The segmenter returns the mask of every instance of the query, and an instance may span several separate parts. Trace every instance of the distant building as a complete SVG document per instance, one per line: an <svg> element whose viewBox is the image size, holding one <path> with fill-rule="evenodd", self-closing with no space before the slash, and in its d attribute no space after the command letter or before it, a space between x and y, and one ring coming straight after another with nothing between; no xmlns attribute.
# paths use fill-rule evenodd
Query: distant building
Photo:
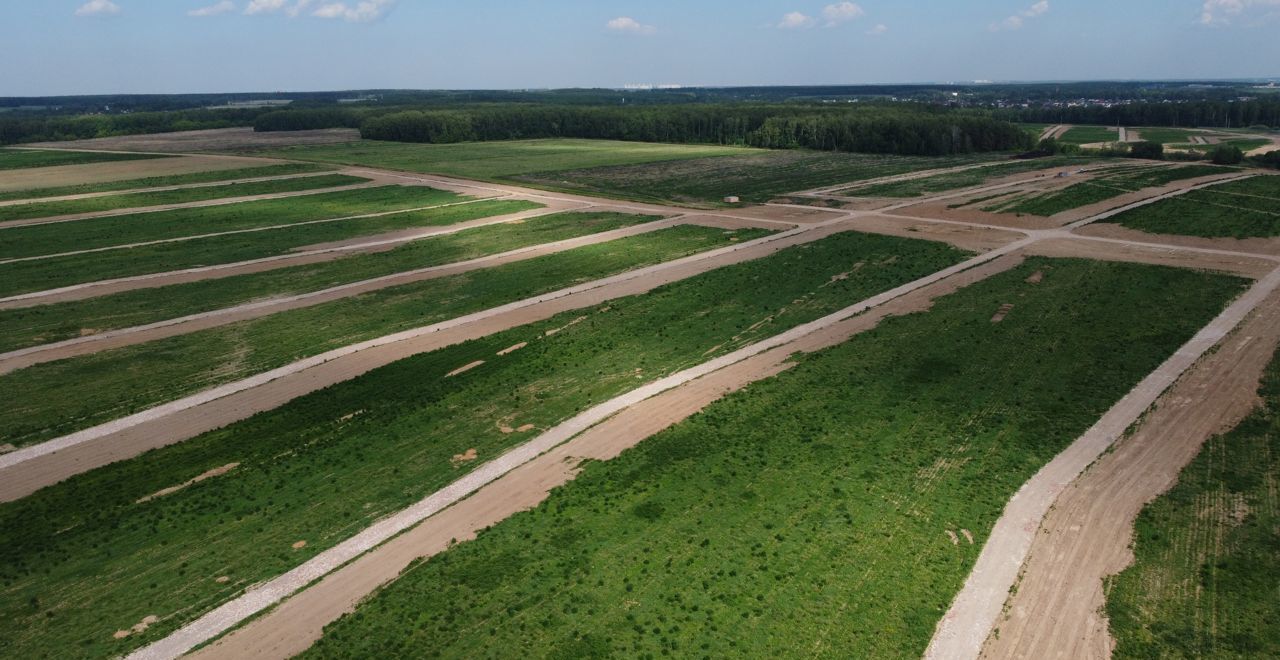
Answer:
<svg viewBox="0 0 1280 660"><path fill-rule="evenodd" d="M740 198L737 196L727 196L723 199L725 203L734 204L740 203Z"/></svg>

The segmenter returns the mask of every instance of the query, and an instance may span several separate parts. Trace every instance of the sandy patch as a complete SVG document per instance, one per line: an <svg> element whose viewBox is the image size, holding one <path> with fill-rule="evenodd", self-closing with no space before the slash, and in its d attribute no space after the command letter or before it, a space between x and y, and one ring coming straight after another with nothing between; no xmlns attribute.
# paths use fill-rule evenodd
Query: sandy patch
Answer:
<svg viewBox="0 0 1280 660"><path fill-rule="evenodd" d="M528 346L528 342L521 342L498 352L497 355L501 356L505 356Z"/></svg>
<svg viewBox="0 0 1280 660"><path fill-rule="evenodd" d="M10 452L16 450L16 447L10 443L6 443L1 445L0 446L0 454Z"/></svg>
<svg viewBox="0 0 1280 660"><path fill-rule="evenodd" d="M997 311L995 315L991 319L991 323L999 323L1003 321L1013 309L1016 305L1012 304L1003 304Z"/></svg>
<svg viewBox="0 0 1280 660"><path fill-rule="evenodd" d="M303 549L307 544L307 540L299 540L291 545L291 549L298 550Z"/></svg>
<svg viewBox="0 0 1280 660"><path fill-rule="evenodd" d="M1029 284L1038 284L1042 282L1044 277L1044 271L1038 270L1027 278L1026 278L1025 282Z"/></svg>
<svg viewBox="0 0 1280 660"><path fill-rule="evenodd" d="M519 427L516 431L521 433L530 431L536 428L534 424L526 424Z"/></svg>
<svg viewBox="0 0 1280 660"><path fill-rule="evenodd" d="M955 532L951 530L946 530L945 532L953 546L959 544L959 539Z"/></svg>
<svg viewBox="0 0 1280 660"><path fill-rule="evenodd" d="M580 323L588 318L587 316L580 316L571 321L567 324L563 326L549 330L544 333L544 336L552 336Z"/></svg>
<svg viewBox="0 0 1280 660"><path fill-rule="evenodd" d="M206 480L212 478L223 475L238 467L240 463L236 462L225 465L221 467L212 469L200 475L181 484L163 489L152 494L136 500L135 504L139 504L175 493L195 484Z"/></svg>
<svg viewBox="0 0 1280 660"><path fill-rule="evenodd" d="M456 468L463 464L475 461L478 457L477 448L469 448L466 452L459 454L455 454L451 459L451 463L455 469Z"/></svg>
<svg viewBox="0 0 1280 660"><path fill-rule="evenodd" d="M969 530L965 529L961 529L960 531L970 545L974 545L974 539L972 534Z"/></svg>
<svg viewBox="0 0 1280 660"><path fill-rule="evenodd" d="M446 378L456 376L476 368L486 363L482 360L477 360L454 370L446 374Z"/></svg>
<svg viewBox="0 0 1280 660"><path fill-rule="evenodd" d="M139 634L144 632L151 626L159 621L159 617L155 615L148 615L142 619L139 623L135 624L128 630L118 630L113 635L113 639L123 639L133 634Z"/></svg>
<svg viewBox="0 0 1280 660"><path fill-rule="evenodd" d="M230 580L229 576L218 576L214 581L219 584L227 584Z"/></svg>

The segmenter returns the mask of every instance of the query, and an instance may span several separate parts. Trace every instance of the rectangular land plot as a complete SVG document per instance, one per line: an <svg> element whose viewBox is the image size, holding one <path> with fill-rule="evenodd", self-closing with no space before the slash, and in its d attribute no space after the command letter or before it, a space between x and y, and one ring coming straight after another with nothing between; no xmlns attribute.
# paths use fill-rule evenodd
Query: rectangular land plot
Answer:
<svg viewBox="0 0 1280 660"><path fill-rule="evenodd" d="M1058 139L1062 143L1078 145L1098 143L1116 142L1119 138L1118 132L1115 128L1098 126L1074 126Z"/></svg>
<svg viewBox="0 0 1280 660"><path fill-rule="evenodd" d="M370 179L336 174L258 182L250 182L143 193L130 193L73 200L30 203L0 206L0 222L65 215L114 211L115 210L196 202L239 197L308 191L367 183Z"/></svg>
<svg viewBox="0 0 1280 660"><path fill-rule="evenodd" d="M85 184L4 192L0 192L0 201L8 201L125 191L173 186L198 185L248 179L315 173L333 170L333 166L311 163L295 163L215 171L152 177L94 184Z"/></svg>
<svg viewBox="0 0 1280 660"><path fill-rule="evenodd" d="M1005 213L1025 214L1047 217L1111 199L1146 188L1163 186L1179 181L1208 176L1231 174L1235 169L1206 165L1189 165L1183 166L1133 169L1120 167L1114 173L1100 175L1093 179L1076 184L1063 189L1036 195L1020 197L983 210Z"/></svg>
<svg viewBox="0 0 1280 660"><path fill-rule="evenodd" d="M410 569L338 623L304 657L440 654L447 657L482 657L517 647L532 656L645 655L919 657L1010 494L1222 308L1243 286L1239 279L1164 268L1067 260L1032 259L1022 266L938 301L931 311L889 320L837 347L800 359L797 367L738 392L608 462L587 464L575 481L552 492L549 499ZM1003 321L992 323L992 313L1008 302L1017 303Z"/></svg>
<svg viewBox="0 0 1280 660"><path fill-rule="evenodd" d="M1258 176L1247 179L1213 186L1126 212L1110 218L1105 221L1152 234L1172 234L1213 238L1226 237L1243 238L1280 236L1280 176Z"/></svg>
<svg viewBox="0 0 1280 660"><path fill-rule="evenodd" d="M96 252L5 263L0 263L0 276L7 277L0 286L0 295L14 295L118 278L166 272L214 264L225 264L284 255L310 245L323 244L409 229L441 226L540 209L537 203L522 201L480 201L475 203L443 206L395 213L369 218L337 219L319 224L299 224L273 229Z"/></svg>
<svg viewBox="0 0 1280 660"><path fill-rule="evenodd" d="M1280 615L1280 596L1276 591L1276 576L1280 574L1280 506L1274 485L1280 482L1280 353L1273 358L1262 382L1260 407L1233 430L1208 440L1195 460L1186 467L1172 489L1146 507L1135 523L1134 564L1108 581L1106 591L1109 629L1117 642L1114 658L1192 657L1280 657L1280 642L1274 623Z"/></svg>
<svg viewBox="0 0 1280 660"><path fill-rule="evenodd" d="M842 191L838 194L860 197L893 197L908 198L921 196L926 194L979 186L998 178L1045 169L1076 165L1083 166L1094 164L1101 161L1085 158L1055 157L1020 161L903 181L863 187Z"/></svg>
<svg viewBox="0 0 1280 660"><path fill-rule="evenodd" d="M116 329L142 325L233 306L266 298L281 298L373 278L490 255L514 249L569 239L654 221L657 217L614 213L568 212L531 218L523 222L476 228L411 242L386 252L353 255L337 260L242 275L133 291L76 301L0 311L0 353Z"/></svg>
<svg viewBox="0 0 1280 660"><path fill-rule="evenodd" d="M85 474L0 507L0 574L7 584L0 598L0 637L7 653L121 654L164 635L254 583L284 571L447 484L510 447L596 403L798 325L964 259L967 254L939 243L843 232L748 263L727 266L638 295L409 358L211 433ZM161 490L235 463L226 473L164 496L145 499ZM614 247L613 260L640 251L647 235ZM148 615L161 618L144 633L113 638ZM720 230L685 228L676 231L715 238Z"/></svg>
<svg viewBox="0 0 1280 660"><path fill-rule="evenodd" d="M0 149L0 171L5 170L22 169L123 161L156 159L169 157L160 155L95 152L85 152L50 150L4 149Z"/></svg>
<svg viewBox="0 0 1280 660"><path fill-rule="evenodd" d="M482 180L495 180L535 172L561 171L588 168L754 153L755 149L708 145L691 145L575 139L545 139L539 140L480 142L452 144L418 144L366 141L328 146L286 148L261 154L275 157L384 168L414 172L442 174Z"/></svg>

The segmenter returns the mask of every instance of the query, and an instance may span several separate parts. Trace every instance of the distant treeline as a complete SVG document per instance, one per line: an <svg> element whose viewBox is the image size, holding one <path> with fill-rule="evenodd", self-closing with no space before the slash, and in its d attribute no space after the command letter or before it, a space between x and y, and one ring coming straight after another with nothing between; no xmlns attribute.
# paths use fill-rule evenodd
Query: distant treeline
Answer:
<svg viewBox="0 0 1280 660"><path fill-rule="evenodd" d="M430 143L546 138L578 138L657 142L744 145L771 148L809 148L823 150L914 155L934 155L1027 149L1032 138L1015 126L985 114L901 106L875 106L833 109L787 106L725 104L713 105L644 107L636 108L559 106L503 106L462 110L414 110L369 117L360 127L364 139ZM283 117L263 117L277 127Z"/></svg>
<svg viewBox="0 0 1280 660"><path fill-rule="evenodd" d="M29 142L60 141L126 135L250 126L263 110L189 110L166 112L145 112L109 115L65 115L0 117L0 144L13 144Z"/></svg>
<svg viewBox="0 0 1280 660"><path fill-rule="evenodd" d="M1174 103L1145 102L1111 106L1044 108L1033 108L997 111L995 116L1013 121L1034 123L1177 127L1196 128L1246 128L1252 126L1280 127L1280 96L1273 98L1261 98L1245 101L1193 101Z"/></svg>

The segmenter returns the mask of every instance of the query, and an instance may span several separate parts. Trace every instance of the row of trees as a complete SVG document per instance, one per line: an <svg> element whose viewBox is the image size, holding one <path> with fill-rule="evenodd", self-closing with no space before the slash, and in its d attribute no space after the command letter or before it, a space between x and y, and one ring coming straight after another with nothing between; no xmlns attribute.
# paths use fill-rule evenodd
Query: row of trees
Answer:
<svg viewBox="0 0 1280 660"><path fill-rule="evenodd" d="M1239 128L1254 126L1280 127L1280 97L1240 101L1208 100L1171 103L1151 102L1116 105L1110 107L1092 106L1009 109L998 111L995 116L1008 120L1035 123L1186 127Z"/></svg>
<svg viewBox="0 0 1280 660"><path fill-rule="evenodd" d="M29 142L56 141L141 134L234 127L252 125L262 110L189 110L165 112L145 112L110 115L57 115L0 117L0 144L15 144Z"/></svg>
<svg viewBox="0 0 1280 660"><path fill-rule="evenodd" d="M369 118L360 127L365 139L429 143L566 137L676 143L732 144L784 149L794 148L920 155L933 155L1025 149L1030 147L1030 138L1016 126L983 114L899 106L844 109L737 104L630 108L547 106L501 106L463 110L405 111Z"/></svg>

